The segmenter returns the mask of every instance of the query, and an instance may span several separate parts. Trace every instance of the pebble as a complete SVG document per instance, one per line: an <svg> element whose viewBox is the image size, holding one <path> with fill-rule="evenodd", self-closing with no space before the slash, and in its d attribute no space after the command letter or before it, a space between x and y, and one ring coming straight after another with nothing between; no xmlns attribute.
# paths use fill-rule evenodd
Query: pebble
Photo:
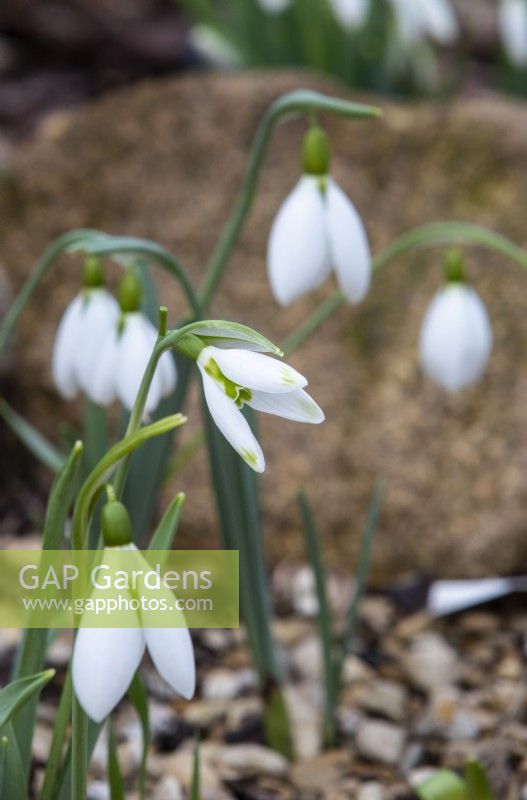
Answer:
<svg viewBox="0 0 527 800"><path fill-rule="evenodd" d="M88 785L87 792L87 800L111 800L111 793L110 789L109 784L104 781L97 780L92 782Z"/></svg>
<svg viewBox="0 0 527 800"><path fill-rule="evenodd" d="M46 764L52 739L53 732L51 728L45 727L38 722L34 731L32 746L32 751L34 759L39 763Z"/></svg>
<svg viewBox="0 0 527 800"><path fill-rule="evenodd" d="M424 632L415 638L408 653L403 660L403 665L408 676L414 685L422 689L430 692L438 688L450 685L455 682L458 676L458 660L456 652L442 637L437 634L429 632Z"/></svg>
<svg viewBox="0 0 527 800"><path fill-rule="evenodd" d="M232 699L238 697L245 692L257 688L257 676L253 669L247 668L236 670L229 670L222 668L218 668L210 671L204 678L202 686L202 694L205 699L213 700L216 699Z"/></svg>
<svg viewBox="0 0 527 800"><path fill-rule="evenodd" d="M338 781L344 774L349 764L349 754L341 750L335 750L326 752L313 759L293 764L290 771L290 778L295 787L302 792L313 793L326 791Z"/></svg>
<svg viewBox="0 0 527 800"><path fill-rule="evenodd" d="M158 775L174 777L182 784L185 789L189 788L192 782L194 763L194 754L192 749L178 751L168 755L155 755L150 757L151 767ZM207 750L205 744L200 747L200 781L204 794L219 792L221 787L218 776L206 757Z"/></svg>
<svg viewBox="0 0 527 800"><path fill-rule="evenodd" d="M200 730L206 730L221 722L226 718L229 705L228 700L218 699L216 700L201 700L195 701L185 706L182 711L183 717L187 723Z"/></svg>
<svg viewBox="0 0 527 800"><path fill-rule="evenodd" d="M361 785L357 793L357 800L383 800L386 796L384 789L380 783L371 781Z"/></svg>
<svg viewBox="0 0 527 800"><path fill-rule="evenodd" d="M163 777L156 787L152 796L152 800L183 800L184 794L182 785L176 777L168 775L168 776Z"/></svg>
<svg viewBox="0 0 527 800"><path fill-rule="evenodd" d="M408 699L408 693L405 687L395 681L389 680L375 680L372 684L367 693L361 698L360 703L361 707L367 711L387 718L395 722L400 722L405 717Z"/></svg>
<svg viewBox="0 0 527 800"><path fill-rule="evenodd" d="M322 674L322 653L320 639L315 635L304 640L294 648L291 654L291 664L299 675L304 678L314 681L320 681Z"/></svg>
<svg viewBox="0 0 527 800"><path fill-rule="evenodd" d="M403 729L391 723L373 720L367 720L360 726L355 739L357 748L361 756L375 762L391 765L399 764L406 737Z"/></svg>
<svg viewBox="0 0 527 800"><path fill-rule="evenodd" d="M232 780L263 775L275 777L285 777L289 770L289 762L284 756L264 746L255 744L239 744L221 748L215 760L215 765L223 780Z"/></svg>
<svg viewBox="0 0 527 800"><path fill-rule="evenodd" d="M285 688L285 698L292 729L294 752L297 759L302 760L311 759L320 753L322 746L321 698L318 694L317 687L309 685L289 686Z"/></svg>

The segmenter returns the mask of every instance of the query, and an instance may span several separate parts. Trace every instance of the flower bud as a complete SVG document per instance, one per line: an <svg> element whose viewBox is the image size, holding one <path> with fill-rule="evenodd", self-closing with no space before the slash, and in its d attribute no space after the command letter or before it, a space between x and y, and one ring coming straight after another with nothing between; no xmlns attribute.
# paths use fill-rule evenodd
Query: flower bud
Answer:
<svg viewBox="0 0 527 800"><path fill-rule="evenodd" d="M118 287L118 300L122 313L131 313L139 310L141 305L142 293L142 287L136 275L131 271L127 271L121 280Z"/></svg>
<svg viewBox="0 0 527 800"><path fill-rule="evenodd" d="M90 255L85 259L83 274L83 282L84 288L97 288L104 285L104 275L102 265L100 260L97 256Z"/></svg>
<svg viewBox="0 0 527 800"><path fill-rule="evenodd" d="M132 539L132 531L130 519L126 508L120 501L112 500L102 508L101 520L103 537L105 546L114 547L124 546L131 543Z"/></svg>
<svg viewBox="0 0 527 800"><path fill-rule="evenodd" d="M303 169L305 174L317 176L323 176L327 175L329 171L331 158L329 141L327 136L323 129L317 126L312 126L305 135L303 141Z"/></svg>

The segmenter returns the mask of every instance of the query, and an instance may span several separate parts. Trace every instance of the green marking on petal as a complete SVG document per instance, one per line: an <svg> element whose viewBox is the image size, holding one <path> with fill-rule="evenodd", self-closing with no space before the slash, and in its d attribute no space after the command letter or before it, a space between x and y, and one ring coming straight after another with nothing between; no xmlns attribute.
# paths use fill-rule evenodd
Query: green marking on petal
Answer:
<svg viewBox="0 0 527 800"><path fill-rule="evenodd" d="M252 399L252 391L235 383L226 377L221 371L218 365L213 358L210 358L204 366L206 373L217 383L221 386L227 396L234 401L238 408L242 408L244 404Z"/></svg>
<svg viewBox="0 0 527 800"><path fill-rule="evenodd" d="M258 459L256 453L252 451L244 449L239 453L242 458L247 462L250 467L256 467L258 463Z"/></svg>
<svg viewBox="0 0 527 800"><path fill-rule="evenodd" d="M284 385L293 387L297 385L297 379L295 373L289 369L287 365L283 365L281 371L281 378Z"/></svg>

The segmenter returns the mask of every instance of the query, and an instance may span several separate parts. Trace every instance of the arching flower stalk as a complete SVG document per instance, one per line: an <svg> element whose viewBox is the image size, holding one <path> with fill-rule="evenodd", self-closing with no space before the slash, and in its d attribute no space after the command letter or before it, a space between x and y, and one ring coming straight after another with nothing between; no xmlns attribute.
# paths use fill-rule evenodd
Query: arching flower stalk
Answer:
<svg viewBox="0 0 527 800"><path fill-rule="evenodd" d="M458 253L451 253L447 261L447 283L434 297L427 310L422 326L420 338L420 353L423 370L434 382L449 392L454 393L478 381L484 373L492 348L492 331L486 308L476 291L467 285L464 280L461 259Z"/></svg>
<svg viewBox="0 0 527 800"><path fill-rule="evenodd" d="M303 150L304 175L280 207L271 229L268 246L268 272L273 295L283 305L288 305L300 296L319 287L334 269L341 290L350 303L360 302L367 293L371 278L371 259L369 245L362 221L353 204L329 174L330 160L329 145L325 134L319 127L312 127L305 136Z"/></svg>

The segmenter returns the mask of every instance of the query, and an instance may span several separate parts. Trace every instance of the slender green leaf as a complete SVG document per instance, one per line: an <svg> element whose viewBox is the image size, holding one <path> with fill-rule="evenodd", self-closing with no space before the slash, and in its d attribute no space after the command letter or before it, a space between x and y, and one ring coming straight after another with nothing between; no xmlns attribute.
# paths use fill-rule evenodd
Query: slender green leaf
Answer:
<svg viewBox="0 0 527 800"><path fill-rule="evenodd" d="M93 469L108 449L108 433L107 414L106 410L87 399L85 405L84 440L86 443L85 453L86 471L88 474Z"/></svg>
<svg viewBox="0 0 527 800"><path fill-rule="evenodd" d="M479 762L472 760L467 762L464 775L466 784L466 800L494 800L494 795L492 790L485 770Z"/></svg>
<svg viewBox="0 0 527 800"><path fill-rule="evenodd" d="M124 800L125 796L124 788L124 784L119 764L113 724L111 720L109 723L108 746L108 776L111 796L111 800Z"/></svg>
<svg viewBox="0 0 527 800"><path fill-rule="evenodd" d="M342 681L342 673L346 655L351 648L356 632L359 615L360 606L366 587L370 566L373 544L378 528L382 499L383 487L381 481L375 480L371 496L364 530L361 539L359 555L355 574L356 584L354 595L348 613L347 624L342 643L342 651L336 666L335 677L338 694Z"/></svg>
<svg viewBox="0 0 527 800"><path fill-rule="evenodd" d="M29 451L39 462L52 472L56 473L61 469L65 461L64 455L57 449L23 417L13 410L4 399L0 398L0 415Z"/></svg>
<svg viewBox="0 0 527 800"><path fill-rule="evenodd" d="M138 715L142 729L143 744L139 778L139 782L140 800L144 800L146 789L147 764L150 741L150 726L149 717L148 696L145 688L138 673L136 673L128 690L128 697Z"/></svg>
<svg viewBox="0 0 527 800"><path fill-rule="evenodd" d="M65 464L55 480L50 493L44 526L42 546L44 550L58 550L62 548L66 522L69 514L77 484L77 477L82 460L83 446L81 442L76 442ZM24 631L14 669L14 678L31 675L42 670L49 639L49 633L46 629L29 628ZM20 710L13 722L23 767L27 775L30 766L32 737L36 714L37 698L35 697Z"/></svg>
<svg viewBox="0 0 527 800"><path fill-rule="evenodd" d="M9 743L6 736L2 736L0 739L0 797L7 797L7 790L5 786L6 770L7 748Z"/></svg>
<svg viewBox="0 0 527 800"><path fill-rule="evenodd" d="M149 545L149 549L154 550L164 550L168 551L172 549L173 542L175 538L179 524L182 508L185 501L185 495L179 492L167 508L154 533Z"/></svg>
<svg viewBox="0 0 527 800"><path fill-rule="evenodd" d="M174 480L191 461L200 450L205 442L205 434L203 430L198 430L189 442L179 447L176 453L167 466L163 482L167 483Z"/></svg>
<svg viewBox="0 0 527 800"><path fill-rule="evenodd" d="M334 639L332 622L326 587L326 574L320 550L319 536L313 512L305 491L299 491L298 500L302 514L304 535L309 561L315 577L315 582L318 605L318 621L324 669L325 704L324 737L326 745L330 746L335 743L337 726L336 715L336 694L334 658Z"/></svg>
<svg viewBox="0 0 527 800"><path fill-rule="evenodd" d="M452 771L448 770L439 770L415 789L417 797L421 800L466 800L465 785L464 781Z"/></svg>
<svg viewBox="0 0 527 800"><path fill-rule="evenodd" d="M0 728L7 724L18 709L26 703L34 694L38 693L53 677L56 671L52 670L47 670L40 673L19 679L9 684L0 690Z"/></svg>
<svg viewBox="0 0 527 800"><path fill-rule="evenodd" d="M72 680L71 669L68 669L54 723L52 740L46 766L41 796L41 800L55 800L57 788L59 784L60 777L62 756L71 715L72 701Z"/></svg>
<svg viewBox="0 0 527 800"><path fill-rule="evenodd" d="M281 686L273 681L270 681L264 694L264 705L263 722L266 740L267 744L290 760L294 759L294 751L293 740L289 715Z"/></svg>
<svg viewBox="0 0 527 800"><path fill-rule="evenodd" d="M193 771L192 780L190 790L190 800L201 800L201 792L200 769L199 741L196 739L194 750Z"/></svg>
<svg viewBox="0 0 527 800"><path fill-rule="evenodd" d="M9 722L0 731L1 740L8 743L3 745L4 760L3 777L3 781L0 787L0 798L7 800L28 800L27 780L23 770L17 743L12 726Z"/></svg>

